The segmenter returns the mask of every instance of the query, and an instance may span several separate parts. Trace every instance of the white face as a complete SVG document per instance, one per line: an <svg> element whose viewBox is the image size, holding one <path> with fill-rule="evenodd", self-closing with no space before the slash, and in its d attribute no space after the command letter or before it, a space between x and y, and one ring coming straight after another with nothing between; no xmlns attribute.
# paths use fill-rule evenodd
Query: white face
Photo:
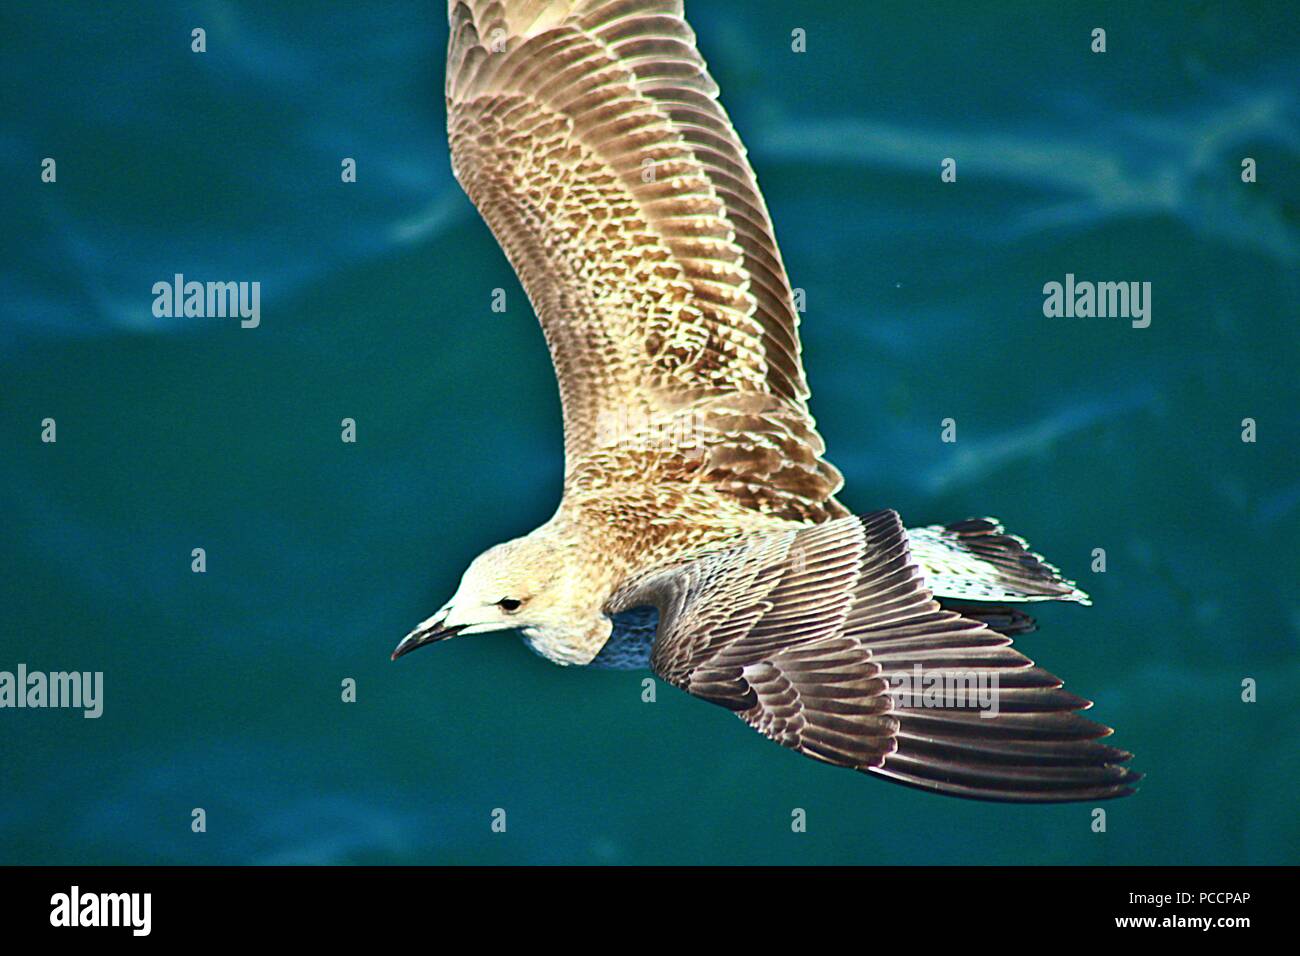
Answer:
<svg viewBox="0 0 1300 956"><path fill-rule="evenodd" d="M519 575L510 573L511 569L489 551L474 561L466 571L455 594L429 621L434 621L442 614L441 624L448 628L459 628L459 634L482 633L525 626L525 609L536 595L526 592Z"/></svg>
<svg viewBox="0 0 1300 956"><path fill-rule="evenodd" d="M464 574L455 595L437 612L417 626L397 647L394 658L420 646L460 634L477 634L516 628L545 629L574 615L561 606L563 569L554 550L529 537L495 546L474 560Z"/></svg>
<svg viewBox="0 0 1300 956"><path fill-rule="evenodd" d="M528 620L528 611L537 595L537 585L520 565L526 551L513 541L482 552L466 569L455 594L429 620L436 620L440 614L442 627L460 628L459 633L482 633L505 630L511 627L524 627Z"/></svg>

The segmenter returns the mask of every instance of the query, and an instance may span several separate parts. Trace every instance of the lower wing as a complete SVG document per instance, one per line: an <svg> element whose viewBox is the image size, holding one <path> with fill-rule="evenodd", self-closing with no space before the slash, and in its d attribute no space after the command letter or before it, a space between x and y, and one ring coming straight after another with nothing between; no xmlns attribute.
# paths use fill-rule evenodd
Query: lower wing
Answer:
<svg viewBox="0 0 1300 956"><path fill-rule="evenodd" d="M786 531L770 532L645 577L620 598L623 606L654 605L661 618L651 663L657 675L690 693L730 709L766 737L814 758L940 793L987 800L1039 802L1098 800L1128 795L1141 775L1123 765L1132 755L1099 741L1112 731L1079 715L1092 704L1064 690L1059 680L1011 647L1011 636L1032 628L1029 617L1007 607L957 608L940 606L897 513L884 511ZM1007 576L999 600L1080 599L1081 594L1014 539L983 542L998 553L976 556ZM991 522L956 525L952 535L1006 538Z"/></svg>

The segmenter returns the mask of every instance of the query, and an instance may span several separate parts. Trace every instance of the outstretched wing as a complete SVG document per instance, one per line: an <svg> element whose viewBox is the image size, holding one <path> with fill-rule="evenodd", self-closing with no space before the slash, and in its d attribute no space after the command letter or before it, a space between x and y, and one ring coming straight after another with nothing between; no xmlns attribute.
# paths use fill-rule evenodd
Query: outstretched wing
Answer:
<svg viewBox="0 0 1300 956"><path fill-rule="evenodd" d="M989 627L995 614L980 620L940 607L925 586L897 513L884 511L795 530L760 535L740 546L704 556L645 580L623 601L654 604L660 609L660 628L652 658L653 671L676 686L732 710L762 734L812 757L938 792L979 799L1036 802L1102 799L1129 794L1140 775L1122 765L1131 755L1096 740L1112 731L1077 714L1091 703L1061 689L1062 682L1013 649L1009 637ZM1006 630L1023 630L1023 622L1008 617Z"/></svg>
<svg viewBox="0 0 1300 956"><path fill-rule="evenodd" d="M563 404L567 470L595 451L644 432L699 448L741 498L744 486L767 485L799 501L784 511L798 518L844 513L831 500L843 480L821 457L825 449L808 411L794 303L763 198L677 0L451 0L447 85L448 123L453 169L513 264L541 321L556 369ZM729 444L718 436L740 434Z"/></svg>

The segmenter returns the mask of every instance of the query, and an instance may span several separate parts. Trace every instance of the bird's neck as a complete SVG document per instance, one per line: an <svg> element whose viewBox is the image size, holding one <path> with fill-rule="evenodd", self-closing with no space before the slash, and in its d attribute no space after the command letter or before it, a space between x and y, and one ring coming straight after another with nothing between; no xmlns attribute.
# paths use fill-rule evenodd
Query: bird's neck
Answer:
<svg viewBox="0 0 1300 956"><path fill-rule="evenodd" d="M532 650L553 663L561 665L588 665L595 659L610 637L613 625L608 617L599 613L593 619L557 627L525 627L521 632L524 641Z"/></svg>

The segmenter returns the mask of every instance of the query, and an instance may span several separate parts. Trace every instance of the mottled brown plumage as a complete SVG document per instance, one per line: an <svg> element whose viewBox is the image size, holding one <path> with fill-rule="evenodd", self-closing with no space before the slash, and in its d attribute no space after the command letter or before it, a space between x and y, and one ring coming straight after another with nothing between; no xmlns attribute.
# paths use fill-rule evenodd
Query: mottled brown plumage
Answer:
<svg viewBox="0 0 1300 956"><path fill-rule="evenodd" d="M678 2L575 2L545 4L453 3L447 79L448 127L454 171L517 270L541 321L556 367L564 409L567 474L572 477L596 462L607 472L611 448L629 460L612 463L647 480L650 466L738 498L750 510L804 521L847 513L833 498L843 479L822 457L824 445L808 412L793 300L765 207L741 144L721 106ZM637 446L688 447L692 455L642 457Z"/></svg>
<svg viewBox="0 0 1300 956"><path fill-rule="evenodd" d="M393 656L446 636L517 627L535 650L558 663L648 664L663 680L735 712L762 734L809 756L941 792L1000 801L1098 799L1129 793L1138 775L1122 766L1128 755L1094 740L1110 731L1077 715L1088 704L1010 647L1010 636L1032 630L1032 619L1005 603L1050 600L1086 602L1086 596L990 518L908 531L893 511L854 517L834 498L842 484L809 413L793 297L754 174L697 50L679 0L451 0L446 92L453 169L512 262L540 319L557 372L565 424L565 493L554 517L535 532L485 552L470 565L455 596L402 642ZM998 704L993 713L960 690L961 679L994 684ZM937 694L927 698L908 679L923 672L942 679ZM619 624L650 607L655 617Z"/></svg>

